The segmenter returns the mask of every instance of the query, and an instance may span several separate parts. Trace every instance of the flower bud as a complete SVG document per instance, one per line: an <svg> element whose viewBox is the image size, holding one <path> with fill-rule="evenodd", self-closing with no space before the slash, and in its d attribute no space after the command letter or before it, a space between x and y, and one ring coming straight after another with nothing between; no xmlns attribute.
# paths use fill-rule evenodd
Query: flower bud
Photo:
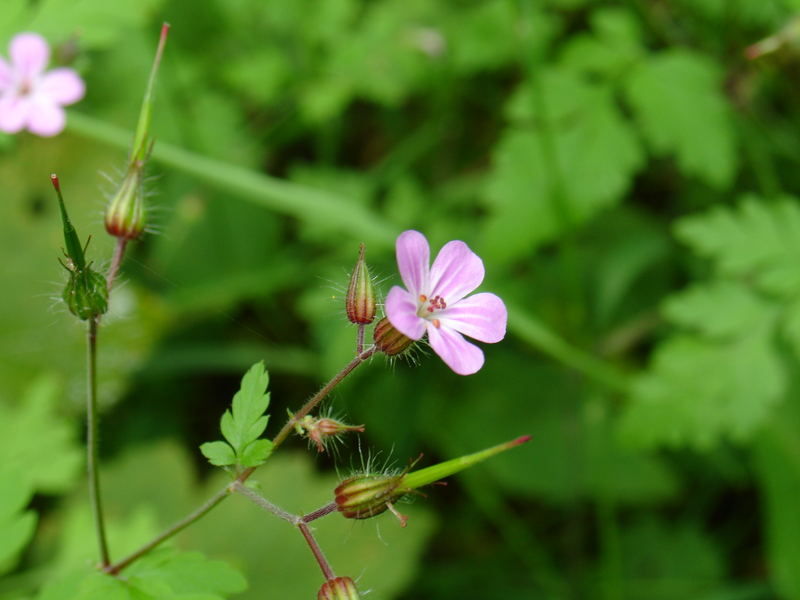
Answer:
<svg viewBox="0 0 800 600"><path fill-rule="evenodd" d="M91 268L91 263L87 263L85 255L88 244L88 239L85 247L81 246L78 235L68 216L57 175L51 173L51 182L57 194L64 233L64 250L65 262L61 263L69 273L69 279L61 296L71 312L82 320L98 317L106 312L108 308L108 295L107 282L104 276Z"/></svg>
<svg viewBox="0 0 800 600"><path fill-rule="evenodd" d="M345 518L358 519L366 519L379 515L390 508L390 504L411 490L400 487L405 473L393 475L377 474L372 475L364 474L351 477L341 482L334 491L337 509Z"/></svg>
<svg viewBox="0 0 800 600"><path fill-rule="evenodd" d="M108 311L108 291L105 277L88 266L82 270L72 270L67 266L70 271L70 276L63 293L62 297L71 313L82 320L98 317Z"/></svg>
<svg viewBox="0 0 800 600"><path fill-rule="evenodd" d="M409 348L414 341L397 330L390 322L387 318L382 318L376 325L373 334L373 339L376 346L380 351L389 356L397 355Z"/></svg>
<svg viewBox="0 0 800 600"><path fill-rule="evenodd" d="M364 432L364 425L349 425L337 419L329 417L314 417L307 415L303 418L295 423L295 429L299 435L308 437L316 446L319 452L324 452L326 443L331 440L335 439L340 435L349 431Z"/></svg>
<svg viewBox="0 0 800 600"><path fill-rule="evenodd" d="M364 258L365 248L363 242L360 246L358 259L352 273L346 297L346 313L350 322L358 324L369 324L374 320L376 312L376 304L374 292L369 270Z"/></svg>
<svg viewBox="0 0 800 600"><path fill-rule="evenodd" d="M317 600L359 600L360 596L352 579L348 577L336 577L325 582L319 591Z"/></svg>
<svg viewBox="0 0 800 600"><path fill-rule="evenodd" d="M407 518L396 510L393 505L395 501L423 486L431 484L445 477L449 476L500 453L530 441L530 436L522 436L515 439L478 452L463 456L414 471L410 471L419 459L413 462L402 472L394 475L380 474L363 474L354 476L341 482L334 491L336 508L345 518L360 519L371 518L389 510L399 519L401 526L405 527Z"/></svg>
<svg viewBox="0 0 800 600"><path fill-rule="evenodd" d="M145 213L142 182L143 178L144 161L133 160L128 167L128 171L117 192L108 205L105 216L105 228L110 235L129 240L137 239L143 232L145 228Z"/></svg>

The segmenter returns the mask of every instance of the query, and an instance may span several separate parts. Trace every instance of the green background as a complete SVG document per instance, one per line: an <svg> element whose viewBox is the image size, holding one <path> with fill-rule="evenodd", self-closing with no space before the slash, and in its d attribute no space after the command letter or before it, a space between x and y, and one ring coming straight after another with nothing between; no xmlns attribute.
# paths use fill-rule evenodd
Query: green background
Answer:
<svg viewBox="0 0 800 600"><path fill-rule="evenodd" d="M798 0L538 0L5 0L0 11L0 49L19 31L38 31L53 44L53 63L75 67L86 80L87 97L69 111L67 130L51 140L24 134L0 138L0 541L0 598L81 598L70 586L97 559L82 472L85 331L58 299L66 275L58 264L62 232L48 174L57 171L79 235L92 235L89 258L106 267L113 245L101 225L104 203L120 177L162 21L172 25L158 86L152 133L158 139L147 182L151 235L132 245L100 334L101 445L113 557L122 556L202 502L225 480L202 459L197 445L219 437L218 422L247 367L262 358L270 374L272 419L267 434L353 356L355 331L344 316L343 293L361 241L381 295L398 282L392 240L407 227L424 231L434 249L461 238L484 259L487 275L482 290L498 293L509 306L509 334L502 343L485 347L486 365L476 376L458 377L424 347L413 362L372 359L334 392L329 407L367 430L327 457L293 439L258 472L263 493L290 511L309 511L327 502L337 481L370 457L402 466L423 451L426 465L530 433L532 442L453 477L401 509L411 517L405 530L389 514L356 524L333 515L315 525L336 572L352 576L376 598L407 600L469 598L761 600L800 598L800 203L800 117ZM174 546L225 561L246 575L249 591L200 590L235 598L313 598L323 579L298 534L237 496L175 540ZM772 35L777 51L748 61L745 48Z"/></svg>

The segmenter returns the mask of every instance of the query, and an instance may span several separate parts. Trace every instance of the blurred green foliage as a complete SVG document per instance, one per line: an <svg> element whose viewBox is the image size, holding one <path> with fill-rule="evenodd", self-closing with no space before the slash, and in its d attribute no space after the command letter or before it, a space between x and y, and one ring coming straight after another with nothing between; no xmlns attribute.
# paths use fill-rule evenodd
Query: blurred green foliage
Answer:
<svg viewBox="0 0 800 600"><path fill-rule="evenodd" d="M54 62L78 68L87 82L87 97L70 111L67 132L54 139L0 136L0 253L0 452L0 599L127 598L103 578L85 580L96 553L81 467L85 332L58 300L65 276L58 264L61 229L48 175L57 172L80 235L93 234L88 258L103 266L113 248L98 216L113 184L120 176L162 20L173 24L157 91L153 130L157 141L148 183L155 234L132 246L101 330L99 359L103 462L112 555L121 558L221 488L225 477L211 471L196 447L218 437L219 420L247 367L262 359L270 375L270 437L283 418L354 356L355 332L344 317L344 289L361 240L384 293L396 282L392 238L406 227L420 229L436 246L463 238L486 261L486 289L499 293L510 306L509 337L486 349L486 367L469 379L456 376L427 351L412 364L372 359L334 392L330 406L367 430L330 458L290 443L256 473L262 493L291 512L311 511L327 502L336 483L370 455L400 464L424 451L427 465L530 432L534 441L428 490L411 508L407 531L386 516L354 525L334 515L314 524L333 567L384 599L547 598L747 600L800 599L800 377L800 159L797 0L370 0L5 0L0 11L0 49L19 31L38 31L54 44ZM292 528L234 497L136 568L154 573L141 598L312 598L323 580L309 552ZM777 51L748 61L745 48L781 31ZM187 565L211 577L203 589L175 576Z"/></svg>

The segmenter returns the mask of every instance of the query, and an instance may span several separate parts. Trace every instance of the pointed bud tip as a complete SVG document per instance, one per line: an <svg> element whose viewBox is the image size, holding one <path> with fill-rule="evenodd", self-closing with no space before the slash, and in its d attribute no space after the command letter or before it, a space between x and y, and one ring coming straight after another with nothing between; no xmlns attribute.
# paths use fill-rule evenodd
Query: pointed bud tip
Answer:
<svg viewBox="0 0 800 600"><path fill-rule="evenodd" d="M56 173L51 173L50 176L51 182L53 186L57 192L60 192L60 183L58 177Z"/></svg>
<svg viewBox="0 0 800 600"><path fill-rule="evenodd" d="M513 446L517 446L526 443L532 439L532 435L524 435L519 437L512 441L510 445Z"/></svg>

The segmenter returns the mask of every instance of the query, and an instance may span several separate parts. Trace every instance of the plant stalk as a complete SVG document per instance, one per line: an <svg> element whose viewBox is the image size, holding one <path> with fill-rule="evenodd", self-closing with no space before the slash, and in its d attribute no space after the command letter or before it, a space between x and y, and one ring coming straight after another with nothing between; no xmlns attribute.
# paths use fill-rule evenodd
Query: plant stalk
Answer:
<svg viewBox="0 0 800 600"><path fill-rule="evenodd" d="M104 569L110 565L110 560L106 537L102 505L98 466L98 444L97 440L98 428L97 403L97 376L96 372L97 354L97 339L98 321L96 317L92 317L88 321L87 350L87 465L90 501L99 547L101 563Z"/></svg>
<svg viewBox="0 0 800 600"><path fill-rule="evenodd" d="M322 550L305 522L301 521L297 523L297 525L309 546L321 569L327 581L335 578L335 575Z"/></svg>

